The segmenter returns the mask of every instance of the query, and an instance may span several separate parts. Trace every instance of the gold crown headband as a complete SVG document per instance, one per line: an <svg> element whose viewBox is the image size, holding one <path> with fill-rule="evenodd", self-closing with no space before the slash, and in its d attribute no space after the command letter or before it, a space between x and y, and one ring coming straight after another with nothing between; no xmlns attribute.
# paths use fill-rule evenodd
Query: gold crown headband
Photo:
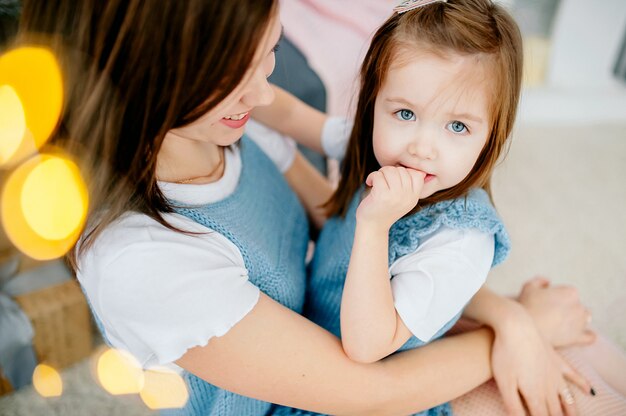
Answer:
<svg viewBox="0 0 626 416"><path fill-rule="evenodd" d="M399 14L401 14L417 8L425 6L434 3L438 2L442 2L447 3L447 0L404 0L397 6L392 10Z"/></svg>

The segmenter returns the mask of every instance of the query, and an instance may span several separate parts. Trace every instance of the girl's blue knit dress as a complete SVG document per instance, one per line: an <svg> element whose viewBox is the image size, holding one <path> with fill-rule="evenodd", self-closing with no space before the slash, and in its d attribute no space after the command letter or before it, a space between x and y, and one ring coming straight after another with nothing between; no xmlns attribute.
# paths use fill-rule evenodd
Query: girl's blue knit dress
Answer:
<svg viewBox="0 0 626 416"><path fill-rule="evenodd" d="M477 229L494 236L495 246L493 266L506 259L510 248L510 241L503 224L485 191L481 189L473 189L464 197L441 202L428 206L414 214L402 218L391 227L389 235L389 265L399 258L415 251L423 239L443 226L458 229ZM305 309L305 316L340 337L340 308L344 282L348 267L353 243L356 221L356 210L362 198L363 188L354 197L345 218L335 217L328 220L319 237L310 270ZM451 415L451 406L447 403L418 414L421 416ZM413 336L399 350L405 350L423 346L424 342ZM456 323L461 313L460 313L440 329L433 339L440 337Z"/></svg>

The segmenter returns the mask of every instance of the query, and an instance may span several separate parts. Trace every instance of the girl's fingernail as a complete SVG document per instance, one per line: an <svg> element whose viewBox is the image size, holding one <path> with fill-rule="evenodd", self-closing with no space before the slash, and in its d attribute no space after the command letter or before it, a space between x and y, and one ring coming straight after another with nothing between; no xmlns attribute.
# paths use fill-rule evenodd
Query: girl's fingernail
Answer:
<svg viewBox="0 0 626 416"><path fill-rule="evenodd" d="M594 388L592 386L590 389L590 393L592 396L596 396L596 392Z"/></svg>

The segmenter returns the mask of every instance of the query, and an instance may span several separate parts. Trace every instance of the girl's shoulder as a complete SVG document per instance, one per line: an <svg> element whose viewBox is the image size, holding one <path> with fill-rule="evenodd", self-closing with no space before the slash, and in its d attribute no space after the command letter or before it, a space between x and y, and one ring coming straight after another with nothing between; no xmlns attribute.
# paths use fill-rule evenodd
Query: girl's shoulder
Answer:
<svg viewBox="0 0 626 416"><path fill-rule="evenodd" d="M415 250L415 248L423 242L427 236L432 235L438 230L444 228L462 230L474 230L494 236L496 240L496 256L494 260L494 265L500 263L506 256L510 248L510 240L503 223L485 190L481 189L472 189L467 195L454 199L442 201L425 207L416 213L402 218L393 225L390 234L390 256L392 260Z"/></svg>

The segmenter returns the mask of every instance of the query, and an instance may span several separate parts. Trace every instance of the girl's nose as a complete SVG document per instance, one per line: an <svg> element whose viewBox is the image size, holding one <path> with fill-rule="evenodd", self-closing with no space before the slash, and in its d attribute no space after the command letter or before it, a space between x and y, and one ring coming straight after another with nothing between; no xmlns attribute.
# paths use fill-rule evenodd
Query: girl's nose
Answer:
<svg viewBox="0 0 626 416"><path fill-rule="evenodd" d="M414 139L409 143L408 148L408 152L412 155L417 157L420 159L431 160L436 158L437 154L436 147L434 142L434 138L431 133L425 132L419 132Z"/></svg>

